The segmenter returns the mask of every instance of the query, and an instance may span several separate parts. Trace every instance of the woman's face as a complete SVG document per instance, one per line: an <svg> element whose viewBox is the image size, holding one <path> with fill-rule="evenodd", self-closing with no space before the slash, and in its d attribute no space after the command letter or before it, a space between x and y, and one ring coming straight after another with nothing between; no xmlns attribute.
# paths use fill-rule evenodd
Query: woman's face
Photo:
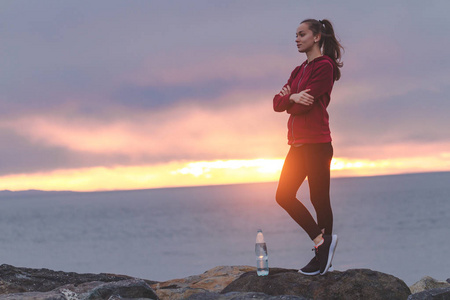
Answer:
<svg viewBox="0 0 450 300"><path fill-rule="evenodd" d="M307 23L302 23L297 29L296 36L296 40L295 40L297 45L298 51L302 53L305 53L311 50L315 44L317 42L320 40L320 36L314 36Z"/></svg>

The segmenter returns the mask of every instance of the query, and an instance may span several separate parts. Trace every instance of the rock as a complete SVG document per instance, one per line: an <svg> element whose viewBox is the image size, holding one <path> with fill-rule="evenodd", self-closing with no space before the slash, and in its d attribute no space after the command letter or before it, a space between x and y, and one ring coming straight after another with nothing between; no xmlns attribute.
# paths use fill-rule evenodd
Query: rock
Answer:
<svg viewBox="0 0 450 300"><path fill-rule="evenodd" d="M174 300L181 299L185 299L195 294L209 292L220 292L228 285L244 273L252 271L256 273L256 268L248 266L219 266L211 269L200 275L196 275L181 279L176 279L152 284L151 286L160 299L169 299Z"/></svg>
<svg viewBox="0 0 450 300"><path fill-rule="evenodd" d="M141 280L126 280L124 281L113 282L100 284L92 290L84 293L77 293L69 289L64 288L60 288L47 292L34 292L20 293L0 295L0 300L15 300L19 299L24 300L101 300L106 299L110 300L119 299L154 299L158 300L159 299L155 293L145 281Z"/></svg>
<svg viewBox="0 0 450 300"><path fill-rule="evenodd" d="M446 287L448 288L439 288L426 290L421 292L410 295L407 299L408 300L450 300L450 287Z"/></svg>
<svg viewBox="0 0 450 300"><path fill-rule="evenodd" d="M304 297L310 299L344 299L346 300L359 299L383 300L406 299L411 293L407 285L401 280L391 275L367 269L353 269L342 272L336 271L330 272L323 276L306 276L299 273L295 270L277 269L270 269L269 275L262 277L256 275L256 272L249 272L244 274L225 288L221 293L224 294L231 292L258 292L273 296L282 295L294 295Z"/></svg>
<svg viewBox="0 0 450 300"><path fill-rule="evenodd" d="M249 292L249 293L232 292L222 295L224 294L212 293L208 292L206 293L202 293L196 294L186 299L189 300L243 300L247 299L270 300L309 300L305 298L298 296L288 295L276 296L272 296L262 293Z"/></svg>
<svg viewBox="0 0 450 300"><path fill-rule="evenodd" d="M7 282L0 279L0 295L2 294L17 293L24 292L27 290L19 285L15 285L17 284Z"/></svg>
<svg viewBox="0 0 450 300"><path fill-rule="evenodd" d="M90 300L107 299L111 300L116 299L159 299L156 295L149 285L157 282L148 280L136 279L128 276L109 274L81 274L70 272L54 271L46 269L41 269L19 268L7 265L0 265L0 300L15 300L19 299L28 300Z"/></svg>
<svg viewBox="0 0 450 300"><path fill-rule="evenodd" d="M74 300L79 300L79 298L67 298L62 294L58 292L26 292L28 293L23 293L11 294L1 295L0 298L2 300L19 300L17 299L24 300L69 300L67 299Z"/></svg>
<svg viewBox="0 0 450 300"><path fill-rule="evenodd" d="M133 279L132 277L120 275L106 274L80 274L72 272L53 271L48 269L42 269L20 268L4 264L0 266L0 293L2 294L22 292L46 292L70 283L76 286L83 283L98 281L103 282L112 282ZM149 281L149 284L155 283Z"/></svg>
<svg viewBox="0 0 450 300"><path fill-rule="evenodd" d="M450 287L450 283L443 281L439 281L431 277L427 276L425 276L420 280L412 285L410 288L412 294L418 293L427 290L441 288L445 288Z"/></svg>
<svg viewBox="0 0 450 300"><path fill-rule="evenodd" d="M83 299L88 300L92 300L113 299L110 297L117 297L118 299L129 298L134 299L138 298L149 299L158 299L156 294L147 283L143 280L133 279L135 280L127 280L123 281L106 283L99 286L95 288L85 297Z"/></svg>
<svg viewBox="0 0 450 300"><path fill-rule="evenodd" d="M0 265L0 300L101 300L151 299L232 300L249 299L290 300L331 299L405 299L409 297L414 300L421 299L450 299L450 288L437 288L430 283L447 284L433 279L421 280L423 285L431 289L411 295L409 289L403 281L391 275L365 269L356 269L343 272L330 272L324 276L305 276L292 269L271 268L269 276L260 277L256 275L256 268L247 266L219 266L200 274L181 279L176 279L163 282L158 282L133 278L128 276L109 274L85 274L69 273L44 269L19 268L7 265Z"/></svg>

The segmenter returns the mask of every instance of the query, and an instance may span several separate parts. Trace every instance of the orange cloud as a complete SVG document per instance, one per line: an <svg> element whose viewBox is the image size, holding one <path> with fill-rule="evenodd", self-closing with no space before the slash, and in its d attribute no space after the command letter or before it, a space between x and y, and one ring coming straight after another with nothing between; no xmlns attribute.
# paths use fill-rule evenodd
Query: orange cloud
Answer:
<svg viewBox="0 0 450 300"><path fill-rule="evenodd" d="M179 104L163 111L135 111L117 112L115 107L108 107L114 117L105 120L73 115L70 109L39 115L0 121L0 128L11 130L39 144L64 148L74 152L101 154L118 154L133 158L145 156L152 157L153 162L163 156L166 162L152 163L141 162L138 166L100 166L95 168L63 169L42 173L7 175L0 177L0 189L20 190L30 189L88 191L99 190L132 189L197 185L224 184L278 180L284 156L288 149L286 142L286 113L277 114L272 111L272 91L234 91L215 99L214 103L226 102L233 98L234 106L204 107ZM450 142L445 142L423 144L387 144L380 147L350 145L338 146L335 150L336 157L332 166L332 176L361 176L415 172L442 171L450 170ZM333 136L338 143L342 133L337 132Z"/></svg>
<svg viewBox="0 0 450 300"><path fill-rule="evenodd" d="M83 117L72 116L68 118L65 113L54 113L47 115L28 116L23 118L10 121L3 121L0 126L9 128L35 142L45 145L62 147L77 152L84 152L100 154L120 154L132 157L145 155L151 157L172 156L187 159L200 159L205 156L220 158L244 158L280 155L285 148L285 117L272 113L270 100L265 93L245 92L232 92L222 97L217 101L226 101L231 98L238 99L238 105L218 108L178 105L163 111L151 112L127 112L127 118L108 120L87 119ZM253 101L249 103L246 99L261 99L260 103Z"/></svg>

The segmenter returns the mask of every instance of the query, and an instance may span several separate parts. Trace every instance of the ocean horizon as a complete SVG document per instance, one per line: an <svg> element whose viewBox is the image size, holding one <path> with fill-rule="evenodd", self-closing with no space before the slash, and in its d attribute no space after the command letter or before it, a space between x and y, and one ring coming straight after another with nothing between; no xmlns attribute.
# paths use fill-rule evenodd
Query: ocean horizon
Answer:
<svg viewBox="0 0 450 300"><path fill-rule="evenodd" d="M312 258L312 243L303 231L274 200L277 182L260 183L94 192L0 191L0 210L0 262L20 267L41 268L81 273L113 273L160 281L196 275L219 265L255 265L254 244L257 230L262 229L268 246L270 267L300 268ZM356 268L367 268L397 276L410 285L427 275L442 281L450 277L450 262L448 258L449 240L444 238L449 232L450 200L450 171L363 177L343 177L331 179L331 196L334 215L334 231L339 237L339 243L333 263L334 268L341 271ZM307 207L312 210L306 183L297 194Z"/></svg>

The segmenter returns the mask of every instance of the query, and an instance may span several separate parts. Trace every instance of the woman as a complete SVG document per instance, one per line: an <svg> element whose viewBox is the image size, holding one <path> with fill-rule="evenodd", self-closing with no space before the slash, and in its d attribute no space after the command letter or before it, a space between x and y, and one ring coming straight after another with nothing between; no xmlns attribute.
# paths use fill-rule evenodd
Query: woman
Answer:
<svg viewBox="0 0 450 300"><path fill-rule="evenodd" d="M298 51L306 54L307 60L294 69L289 79L280 92L273 99L274 111L279 112L286 111L290 116L288 122L288 142L290 149L285 160L281 174L276 194L276 201L306 232L315 244L315 257L304 267L298 272L308 275L325 274L330 268L337 243L337 235L332 235L333 219L329 193L330 181L330 165L333 153L329 124L329 117L326 109L330 101L330 97L334 81L339 80L341 75L339 70L343 65L340 60L342 47L335 36L331 21L308 19L303 21L297 29L296 40ZM306 208L296 197L297 191L307 176L310 193L310 198L316 213L317 223Z"/></svg>

